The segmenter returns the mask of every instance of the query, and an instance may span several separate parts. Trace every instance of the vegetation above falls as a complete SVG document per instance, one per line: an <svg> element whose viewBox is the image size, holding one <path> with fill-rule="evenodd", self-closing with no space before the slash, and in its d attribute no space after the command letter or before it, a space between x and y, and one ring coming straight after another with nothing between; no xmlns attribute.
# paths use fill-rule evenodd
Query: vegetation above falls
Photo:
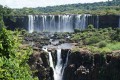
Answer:
<svg viewBox="0 0 120 80"><path fill-rule="evenodd" d="M87 14L102 15L119 15L120 13L120 1L118 0L111 0L113 1L99 2L92 3L88 3L80 4L82 3L74 4L63 5L57 6L49 6L45 7L29 8L25 7L21 9L12 9L7 7L3 7L1 4L0 8L0 13L3 12L4 12L5 15L6 13L12 16L23 16L31 14L33 15L34 13L34 15L37 14Z"/></svg>

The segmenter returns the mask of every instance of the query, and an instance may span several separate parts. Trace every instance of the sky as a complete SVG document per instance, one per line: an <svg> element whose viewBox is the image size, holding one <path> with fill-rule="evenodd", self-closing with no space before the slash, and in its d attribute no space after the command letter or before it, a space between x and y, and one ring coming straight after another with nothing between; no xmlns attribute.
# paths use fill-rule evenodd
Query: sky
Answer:
<svg viewBox="0 0 120 80"><path fill-rule="evenodd" d="M109 1L107 0L0 0L0 4L4 6L7 6L11 8L17 8L30 7L44 7L48 6L61 5L67 4L80 3L90 3L104 1Z"/></svg>

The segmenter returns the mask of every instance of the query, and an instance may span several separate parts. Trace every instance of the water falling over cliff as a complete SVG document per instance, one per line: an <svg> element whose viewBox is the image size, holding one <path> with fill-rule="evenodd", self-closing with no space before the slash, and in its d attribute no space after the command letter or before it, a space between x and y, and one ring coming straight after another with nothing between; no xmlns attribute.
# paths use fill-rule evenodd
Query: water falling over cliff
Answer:
<svg viewBox="0 0 120 80"><path fill-rule="evenodd" d="M29 22L28 27L29 25L28 29L31 34L34 30L34 16L32 15L27 16L29 17Z"/></svg>
<svg viewBox="0 0 120 80"><path fill-rule="evenodd" d="M54 75L54 80L62 80L62 75L63 77L62 70L62 62L61 53L61 49L57 49L57 65L55 66Z"/></svg>
<svg viewBox="0 0 120 80"><path fill-rule="evenodd" d="M61 56L63 55L62 54L61 49L57 49L57 53L56 58L57 56L57 61L55 62L57 62L55 66L54 63L53 58L51 52L49 52L47 51L47 47L45 50L43 47L43 50L47 52L48 52L48 55L49 53L49 59L50 67L53 69L54 75L53 74L54 80L63 80L63 76L64 70L67 64L68 60L69 52L71 51L68 51L66 58L66 62L64 64Z"/></svg>
<svg viewBox="0 0 120 80"><path fill-rule="evenodd" d="M82 30L86 29L87 25L86 22L87 24L87 16L91 16L90 15L86 15L87 14L83 15L30 15L28 16L29 20L28 24L30 25L28 25L29 29L28 28L29 32L37 31L38 32L74 32L75 27L76 28Z"/></svg>
<svg viewBox="0 0 120 80"><path fill-rule="evenodd" d="M16 19L16 21L15 22L11 20L12 19L8 17L4 17L4 22L6 27L7 25L9 30L10 29L13 30L17 28L22 29L24 29L30 32L31 33L35 31L36 32L74 32L74 31L76 28L80 30L83 30L87 28L88 26L88 25L92 24L95 28L106 28L110 27L115 28L120 27L120 16L118 15L98 15L82 14L83 15L77 14L70 14L64 15L66 14L62 15L63 14L59 15L47 15L43 14L45 15L35 15L21 16L17 17L19 16L14 16L12 17Z"/></svg>

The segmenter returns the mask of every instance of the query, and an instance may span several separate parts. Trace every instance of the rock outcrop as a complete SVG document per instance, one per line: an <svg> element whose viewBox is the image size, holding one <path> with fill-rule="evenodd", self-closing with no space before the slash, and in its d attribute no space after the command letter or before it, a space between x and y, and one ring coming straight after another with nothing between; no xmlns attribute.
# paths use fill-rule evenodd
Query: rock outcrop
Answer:
<svg viewBox="0 0 120 80"><path fill-rule="evenodd" d="M119 51L114 52L110 54L92 54L88 52L84 51L79 51L81 52L74 52L69 55L69 58L67 67L65 69L64 76L64 80L120 80L120 55L119 57L120 53Z"/></svg>

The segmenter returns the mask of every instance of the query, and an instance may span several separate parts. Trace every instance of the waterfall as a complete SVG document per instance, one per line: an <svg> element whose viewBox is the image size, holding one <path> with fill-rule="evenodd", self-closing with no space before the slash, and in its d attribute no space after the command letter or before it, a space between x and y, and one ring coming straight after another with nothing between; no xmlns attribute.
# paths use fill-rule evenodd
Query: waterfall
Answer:
<svg viewBox="0 0 120 80"><path fill-rule="evenodd" d="M34 16L32 15L28 15L29 19L29 21L28 25L29 23L28 27L29 33L32 33L34 30Z"/></svg>
<svg viewBox="0 0 120 80"><path fill-rule="evenodd" d="M67 54L66 61L63 68L62 75L64 74L64 70L66 67L68 62L68 58L70 53L70 49Z"/></svg>
<svg viewBox="0 0 120 80"><path fill-rule="evenodd" d="M69 50L66 57L66 61L64 65L63 63L61 55L63 55L61 53L61 49L57 49L57 64L54 66L53 60L51 52L48 52L47 49L48 48L43 48L43 49L46 53L47 51L49 56L49 60L50 66L53 70L54 74L53 77L54 75L54 80L63 80L63 76L64 70L67 65L69 53L70 52Z"/></svg>
<svg viewBox="0 0 120 80"><path fill-rule="evenodd" d="M55 66L54 75L54 80L62 80L62 75L63 77L62 72L62 62L61 53L61 49L57 49L57 65Z"/></svg>
<svg viewBox="0 0 120 80"><path fill-rule="evenodd" d="M99 16L97 14L97 30L99 27Z"/></svg>
<svg viewBox="0 0 120 80"><path fill-rule="evenodd" d="M61 15L58 15L58 32L62 31L60 30L61 24Z"/></svg>
<svg viewBox="0 0 120 80"><path fill-rule="evenodd" d="M88 21L88 17L90 16L89 14L85 14L83 15L28 15L29 20L28 23L28 29L31 34L33 31L42 32L74 32L74 28L76 28L80 30L82 30L86 29L86 27L90 24L92 24L98 28L99 26L99 19L98 15L96 19L95 20L93 16L91 19L92 22L89 23Z"/></svg>
<svg viewBox="0 0 120 80"><path fill-rule="evenodd" d="M49 57L50 66L53 70L54 72L54 68L52 56L50 51L49 53L48 51Z"/></svg>
<svg viewBox="0 0 120 80"><path fill-rule="evenodd" d="M76 17L76 21L75 25L77 29L82 30L84 30L86 26L86 15L77 15Z"/></svg>
<svg viewBox="0 0 120 80"><path fill-rule="evenodd" d="M63 22L61 28L62 26L62 32L73 32L73 25L71 24L72 22L72 15L64 15L63 14L62 19Z"/></svg>

